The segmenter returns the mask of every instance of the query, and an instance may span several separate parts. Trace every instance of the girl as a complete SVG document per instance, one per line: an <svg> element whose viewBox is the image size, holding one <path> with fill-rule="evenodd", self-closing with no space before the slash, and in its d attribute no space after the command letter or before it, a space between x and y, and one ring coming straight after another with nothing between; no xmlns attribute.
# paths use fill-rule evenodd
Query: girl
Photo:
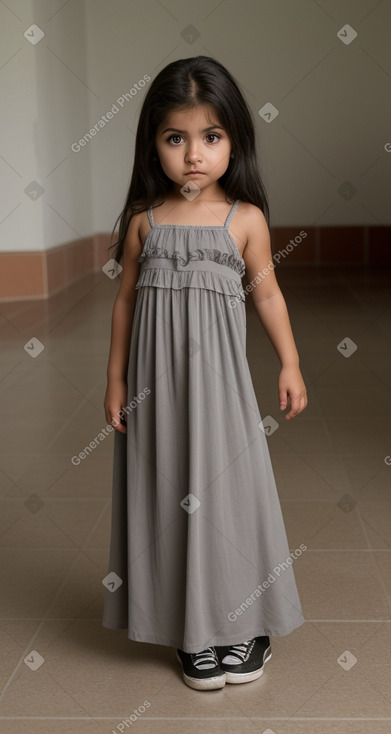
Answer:
<svg viewBox="0 0 391 734"><path fill-rule="evenodd" d="M306 407L307 398L287 309L273 270L269 232L269 210L256 159L254 124L249 108L231 74L213 58L202 56L172 62L157 75L145 96L137 130L133 174L120 222L115 260L123 260L119 291L114 304L104 407L107 421L115 426L111 542L102 625L111 629L126 628L129 639L174 647L187 685L201 691L257 679L271 654L269 635L284 636L304 622L266 439L246 356L246 310L242 278L246 272L255 308L282 364L278 380L279 404L289 421Z"/></svg>

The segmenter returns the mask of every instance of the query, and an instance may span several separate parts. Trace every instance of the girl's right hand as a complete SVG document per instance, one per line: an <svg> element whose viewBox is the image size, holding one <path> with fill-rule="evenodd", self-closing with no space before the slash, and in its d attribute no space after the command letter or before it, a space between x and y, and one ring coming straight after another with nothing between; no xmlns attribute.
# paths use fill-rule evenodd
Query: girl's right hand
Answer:
<svg viewBox="0 0 391 734"><path fill-rule="evenodd" d="M117 379L109 379L104 400L105 416L108 423L114 426L115 430L121 433L126 433L127 431L126 425L121 424L121 419L126 422L126 413L124 410L127 400L127 384L125 380Z"/></svg>

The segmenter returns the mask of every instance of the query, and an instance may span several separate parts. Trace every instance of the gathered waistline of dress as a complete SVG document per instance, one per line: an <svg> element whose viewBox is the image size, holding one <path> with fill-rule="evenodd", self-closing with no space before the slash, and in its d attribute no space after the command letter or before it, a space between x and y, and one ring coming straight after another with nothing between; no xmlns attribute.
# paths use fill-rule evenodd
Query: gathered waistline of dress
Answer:
<svg viewBox="0 0 391 734"><path fill-rule="evenodd" d="M170 270L178 272L207 271L230 279L239 285L242 285L242 278L239 273L234 270L229 266L209 260L190 260L187 265L182 265L178 259L172 258L150 257L147 261L143 262L139 272L152 268L158 268L164 270Z"/></svg>

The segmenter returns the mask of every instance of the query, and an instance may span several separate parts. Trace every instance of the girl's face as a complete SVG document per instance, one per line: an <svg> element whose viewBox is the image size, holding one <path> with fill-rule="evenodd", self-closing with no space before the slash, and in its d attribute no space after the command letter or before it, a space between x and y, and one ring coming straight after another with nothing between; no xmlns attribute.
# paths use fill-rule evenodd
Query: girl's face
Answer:
<svg viewBox="0 0 391 734"><path fill-rule="evenodd" d="M204 189L214 184L226 171L230 161L231 143L227 134L220 124L212 108L203 106L199 106L192 109L172 111L158 128L155 139L156 150L164 173L176 184L181 187L193 179L200 189ZM191 175L190 171L199 171Z"/></svg>

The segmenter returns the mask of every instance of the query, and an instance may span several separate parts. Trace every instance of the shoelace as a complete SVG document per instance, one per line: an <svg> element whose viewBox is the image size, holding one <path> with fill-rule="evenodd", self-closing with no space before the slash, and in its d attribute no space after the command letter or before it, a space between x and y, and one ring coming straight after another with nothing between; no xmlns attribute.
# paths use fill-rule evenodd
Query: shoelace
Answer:
<svg viewBox="0 0 391 734"><path fill-rule="evenodd" d="M253 638L253 639L246 641L243 643L233 645L229 647L228 654L224 658L223 662L231 664L241 664L247 661L257 639Z"/></svg>
<svg viewBox="0 0 391 734"><path fill-rule="evenodd" d="M207 649L191 655L193 665L201 670L210 668L214 668L217 664L216 654L213 647L208 647Z"/></svg>

